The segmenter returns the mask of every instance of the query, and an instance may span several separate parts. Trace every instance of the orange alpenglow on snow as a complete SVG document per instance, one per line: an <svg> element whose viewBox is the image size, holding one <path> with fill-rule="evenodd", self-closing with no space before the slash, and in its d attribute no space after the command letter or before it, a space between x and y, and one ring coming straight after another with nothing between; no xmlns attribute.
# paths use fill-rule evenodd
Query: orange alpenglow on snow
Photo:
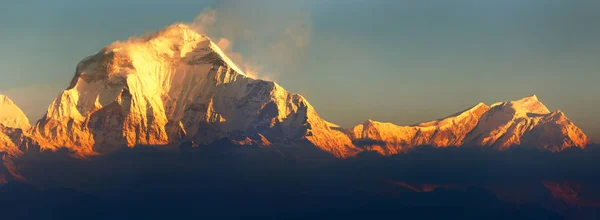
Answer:
<svg viewBox="0 0 600 220"><path fill-rule="evenodd" d="M578 147L583 148L592 143L582 130L576 126L560 111L551 112L534 95L517 101L497 103L490 106L481 103L464 111L443 119L410 126L399 126L388 123L370 121L350 129L351 136L357 140L363 140L367 148L375 150L384 154L395 154L419 145L429 145L437 147L464 146L474 146L487 147L500 150L505 150L515 146L525 146L557 152L570 147Z"/></svg>
<svg viewBox="0 0 600 220"><path fill-rule="evenodd" d="M25 115L21 109L8 97L0 95L0 125L8 127L16 128L27 129L31 126L29 120Z"/></svg>
<svg viewBox="0 0 600 220"><path fill-rule="evenodd" d="M23 150L25 150L33 144L31 140L26 135L26 133L31 127L29 120L18 106L8 97L0 95L0 157L5 153L11 156L21 155Z"/></svg>
<svg viewBox="0 0 600 220"><path fill-rule="evenodd" d="M262 137L260 142L268 142L280 139L305 139L322 149L339 157L352 155L359 151L342 131L332 129L329 123L319 118L314 109L302 96L288 92L275 83L251 78L247 76L207 37L199 34L185 25L177 23L149 37L114 43L80 62L70 87L61 94L50 106L46 115L36 126L33 132L35 136L49 143L45 148L64 146L83 153L106 152L120 146L151 145L171 145L186 139L198 144L208 144L233 134Z"/></svg>
<svg viewBox="0 0 600 220"><path fill-rule="evenodd" d="M239 68L207 37L182 24L176 24L150 35L121 42L115 42L83 60L77 65L75 74L69 87L60 94L48 108L47 113L33 128L28 129L28 121L17 114L13 117L5 118L0 114L0 121L22 129L21 141L13 146L23 150L22 143L39 145L41 150L54 150L65 146L81 156L110 152L120 148L141 145L164 146L179 146L184 143L189 143L193 146L211 144L223 139L237 140L240 144L256 144L260 146L309 145L340 158L351 157L362 151L375 151L385 155L401 153L416 146L427 145L438 147L479 146L502 150L519 145L554 151L559 151L569 147L584 147L592 142L561 111L551 112L534 96L517 101L498 103L490 106L481 103L446 118L410 126L401 126L371 120L349 129L342 128L321 118L311 104L301 95L289 92L274 82L256 79L247 75Z"/></svg>

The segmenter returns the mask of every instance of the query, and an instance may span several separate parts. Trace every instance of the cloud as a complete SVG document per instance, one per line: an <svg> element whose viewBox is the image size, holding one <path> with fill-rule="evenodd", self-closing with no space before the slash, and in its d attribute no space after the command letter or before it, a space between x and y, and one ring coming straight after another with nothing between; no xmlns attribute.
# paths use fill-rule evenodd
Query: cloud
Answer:
<svg viewBox="0 0 600 220"><path fill-rule="evenodd" d="M228 57L250 77L266 80L276 80L282 72L294 72L292 68L300 68L299 61L305 57L311 39L312 23L308 10L303 10L301 3L283 3L278 1L264 0L258 0L262 3L234 0L223 0L215 9L207 8L195 17L188 25L198 32L209 37L226 53ZM0 93L10 97L25 113L33 124L46 113L46 109L39 106L48 106L66 86L61 84L34 84L25 86L1 90ZM138 40L142 41L153 34L149 33L138 37L133 37L127 41Z"/></svg>
<svg viewBox="0 0 600 220"><path fill-rule="evenodd" d="M222 49L222 50L227 51L229 50L231 46L231 42L228 39L224 38L220 38L218 42L217 41L217 46Z"/></svg>
<svg viewBox="0 0 600 220"><path fill-rule="evenodd" d="M209 9L206 9L198 15L195 18L192 23L192 27L196 29L199 33L208 33L212 31L215 27L214 26L216 19L216 10L208 8Z"/></svg>
<svg viewBox="0 0 600 220"><path fill-rule="evenodd" d="M268 8L258 7L247 2L235 1L224 1L215 9L205 9L189 24L194 30L211 38L229 57L237 65L249 76L266 80L276 80L280 73L298 66L294 64L305 57L306 51L310 43L312 28L312 22L308 10L298 10L299 5L291 4L284 4L274 1L269 1ZM273 14L275 7L279 13ZM285 19L282 19L281 14L285 14Z"/></svg>

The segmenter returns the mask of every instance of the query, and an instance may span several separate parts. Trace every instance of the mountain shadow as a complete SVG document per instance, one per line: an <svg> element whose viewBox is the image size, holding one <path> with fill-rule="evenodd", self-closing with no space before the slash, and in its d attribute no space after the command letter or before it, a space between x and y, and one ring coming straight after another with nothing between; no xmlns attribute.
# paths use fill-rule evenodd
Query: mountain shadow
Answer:
<svg viewBox="0 0 600 220"><path fill-rule="evenodd" d="M14 160L19 173L27 179L27 183L10 182L0 188L0 199L5 205L0 208L2 213L11 213L7 219L17 219L39 217L102 219L121 219L208 218L231 219L247 218L306 219L342 218L351 219L378 218L424 218L453 217L469 219L583 219L593 219L599 216L598 207L582 204L571 204L559 195L561 191L550 191L542 183L575 180L582 186L576 195L583 201L600 201L600 197L593 186L598 183L598 157L600 153L597 149L581 150L574 149L554 154L535 150L512 150L500 152L476 148L448 148L440 149L426 146L418 147L404 154L384 156L373 153L363 153L351 159L292 157L287 149L280 147L234 146L224 141L216 145L180 149L148 146L119 150L113 153L85 158L75 158L66 150L27 154ZM34 213L24 207L51 207ZM570 191L558 184L565 193Z"/></svg>

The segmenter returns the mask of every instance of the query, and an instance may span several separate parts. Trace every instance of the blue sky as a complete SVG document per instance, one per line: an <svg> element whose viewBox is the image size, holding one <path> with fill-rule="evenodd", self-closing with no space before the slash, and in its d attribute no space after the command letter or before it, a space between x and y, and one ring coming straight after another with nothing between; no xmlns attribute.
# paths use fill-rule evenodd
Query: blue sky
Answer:
<svg viewBox="0 0 600 220"><path fill-rule="evenodd" d="M71 81L77 62L112 42L159 29L175 22L190 22L207 7L216 9L218 13L227 14L225 23L243 24L247 29L262 33L259 40L267 41L287 27L300 21L309 26L304 30L311 40L285 63L258 47L266 45L237 41L233 48L263 67L263 71L277 73L272 78L288 90L304 94L324 118L344 126L351 126L369 119L407 124L443 117L480 102L491 104L499 101L512 100L535 94L552 110L561 110L595 140L600 140L600 86L600 24L600 1L588 0L419 0L369 1L365 0L291 1L259 0L255 1L229 0L223 1L175 0L171 1L141 0L118 1L114 0L88 2L69 0L43 1L37 0L7 1L0 10L0 90L14 98L35 121L51 101ZM221 37L231 37L221 32Z"/></svg>

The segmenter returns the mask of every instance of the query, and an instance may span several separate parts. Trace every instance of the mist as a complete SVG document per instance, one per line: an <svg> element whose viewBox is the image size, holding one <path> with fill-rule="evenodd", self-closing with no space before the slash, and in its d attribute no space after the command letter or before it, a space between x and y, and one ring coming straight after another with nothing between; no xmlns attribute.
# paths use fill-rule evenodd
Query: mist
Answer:
<svg viewBox="0 0 600 220"><path fill-rule="evenodd" d="M299 63L305 58L311 39L312 25L311 14L304 3L295 3L264 0L258 4L255 2L226 0L221 2L217 7L204 9L189 25L198 32L206 35L218 45L247 75L265 80L275 81L283 71L299 67Z"/></svg>

